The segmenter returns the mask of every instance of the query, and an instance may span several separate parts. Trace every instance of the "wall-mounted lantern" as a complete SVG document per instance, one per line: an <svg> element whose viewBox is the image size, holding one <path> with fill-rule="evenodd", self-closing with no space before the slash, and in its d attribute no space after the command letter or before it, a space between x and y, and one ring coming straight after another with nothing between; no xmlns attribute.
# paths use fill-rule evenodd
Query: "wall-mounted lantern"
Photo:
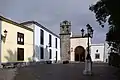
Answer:
<svg viewBox="0 0 120 80"><path fill-rule="evenodd" d="M95 51L98 52L98 49Z"/></svg>
<svg viewBox="0 0 120 80"><path fill-rule="evenodd" d="M46 48L50 47L50 43L49 42L47 46L46 44Z"/></svg>
<svg viewBox="0 0 120 80"><path fill-rule="evenodd" d="M6 30L4 30L4 35L1 34L1 40L7 39L6 38L8 31Z"/></svg>
<svg viewBox="0 0 120 80"><path fill-rule="evenodd" d="M71 52L73 52L73 48L71 48Z"/></svg>
<svg viewBox="0 0 120 80"><path fill-rule="evenodd" d="M7 30L4 30L4 34L6 38L7 35Z"/></svg>

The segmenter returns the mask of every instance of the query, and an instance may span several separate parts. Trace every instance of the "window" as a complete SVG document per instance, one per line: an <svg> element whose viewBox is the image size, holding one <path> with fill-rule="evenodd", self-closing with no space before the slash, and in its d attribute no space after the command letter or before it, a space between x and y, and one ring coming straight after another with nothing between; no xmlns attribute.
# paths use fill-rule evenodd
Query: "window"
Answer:
<svg viewBox="0 0 120 80"><path fill-rule="evenodd" d="M108 62L108 59L106 59L106 62Z"/></svg>
<svg viewBox="0 0 120 80"><path fill-rule="evenodd" d="M17 48L17 60L19 61L23 61L24 59L24 48Z"/></svg>
<svg viewBox="0 0 120 80"><path fill-rule="evenodd" d="M95 59L100 59L100 54L95 54Z"/></svg>
<svg viewBox="0 0 120 80"><path fill-rule="evenodd" d="M66 28L69 28L69 26L66 26Z"/></svg>
<svg viewBox="0 0 120 80"><path fill-rule="evenodd" d="M40 31L40 44L44 45L44 32L41 28Z"/></svg>
<svg viewBox="0 0 120 80"><path fill-rule="evenodd" d="M57 48L57 38L55 38L55 48Z"/></svg>
<svg viewBox="0 0 120 80"><path fill-rule="evenodd" d="M44 59L44 48L42 47L40 47L40 52L41 56L40 54L41 59Z"/></svg>
<svg viewBox="0 0 120 80"><path fill-rule="evenodd" d="M67 25L66 31L69 32L69 27Z"/></svg>
<svg viewBox="0 0 120 80"><path fill-rule="evenodd" d="M17 32L17 44L25 45L24 44L24 34L19 32Z"/></svg>
<svg viewBox="0 0 120 80"><path fill-rule="evenodd" d="M58 54L56 50L56 62L57 60L57 54Z"/></svg>
<svg viewBox="0 0 120 80"><path fill-rule="evenodd" d="M64 26L62 26L63 31L64 30Z"/></svg>
<svg viewBox="0 0 120 80"><path fill-rule="evenodd" d="M52 51L53 50L49 49L49 59L52 59Z"/></svg>
<svg viewBox="0 0 120 80"><path fill-rule="evenodd" d="M95 51L98 52L98 49Z"/></svg>
<svg viewBox="0 0 120 80"><path fill-rule="evenodd" d="M49 47L52 47L52 37L49 33Z"/></svg>

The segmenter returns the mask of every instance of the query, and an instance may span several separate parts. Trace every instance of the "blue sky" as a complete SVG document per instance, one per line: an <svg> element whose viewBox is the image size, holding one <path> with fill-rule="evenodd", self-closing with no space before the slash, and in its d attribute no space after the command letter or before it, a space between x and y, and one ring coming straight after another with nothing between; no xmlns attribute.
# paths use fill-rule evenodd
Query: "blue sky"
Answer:
<svg viewBox="0 0 120 80"><path fill-rule="evenodd" d="M89 5L93 4L98 0L0 0L0 15L1 15L8 18L20 23L25 21L32 20L38 21L40 23L44 26L49 29L55 33L59 35L59 31L60 27L59 26L61 21L66 20L68 20L72 22L72 30L73 34L78 34L82 33L80 31L82 28L86 29L86 26L84 26L88 23L93 27L94 31L93 43L103 43L105 40L106 33L108 30L107 24L105 28L101 28L96 21L94 14L88 9L89 7Z"/></svg>

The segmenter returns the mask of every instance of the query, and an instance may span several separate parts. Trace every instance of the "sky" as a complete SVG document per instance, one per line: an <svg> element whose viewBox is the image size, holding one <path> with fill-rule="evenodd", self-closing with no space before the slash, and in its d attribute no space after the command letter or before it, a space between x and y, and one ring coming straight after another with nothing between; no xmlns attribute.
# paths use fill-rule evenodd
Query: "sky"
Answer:
<svg viewBox="0 0 120 80"><path fill-rule="evenodd" d="M0 0L0 15L5 17L9 19L11 19L19 23L26 22L24 21L29 21L33 20L38 22L50 30L58 35L59 35L60 29L60 22L64 21L65 20L71 21L72 25L71 27L72 29L73 34L81 34L81 30L82 28L86 30L86 24L90 24L93 28L94 29L94 33L93 40L92 40L94 44L101 43L105 42L106 34L107 30L108 32L108 27L106 23L104 28L101 28L97 22L96 21L94 13L89 10L89 6L96 3L99 0Z"/></svg>

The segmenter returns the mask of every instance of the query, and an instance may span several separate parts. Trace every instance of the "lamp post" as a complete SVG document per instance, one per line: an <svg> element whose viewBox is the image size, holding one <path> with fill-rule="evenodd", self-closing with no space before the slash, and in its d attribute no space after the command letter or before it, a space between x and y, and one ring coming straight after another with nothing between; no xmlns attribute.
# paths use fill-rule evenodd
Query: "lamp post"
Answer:
<svg viewBox="0 0 120 80"><path fill-rule="evenodd" d="M92 27L88 24L86 25L87 29L87 33L88 41L87 54L85 60L85 70L83 72L84 75L92 75L92 60L90 55L90 51L89 38L90 36L92 39L93 35L93 31ZM84 29L81 30L82 34L82 38L83 37L84 31Z"/></svg>

